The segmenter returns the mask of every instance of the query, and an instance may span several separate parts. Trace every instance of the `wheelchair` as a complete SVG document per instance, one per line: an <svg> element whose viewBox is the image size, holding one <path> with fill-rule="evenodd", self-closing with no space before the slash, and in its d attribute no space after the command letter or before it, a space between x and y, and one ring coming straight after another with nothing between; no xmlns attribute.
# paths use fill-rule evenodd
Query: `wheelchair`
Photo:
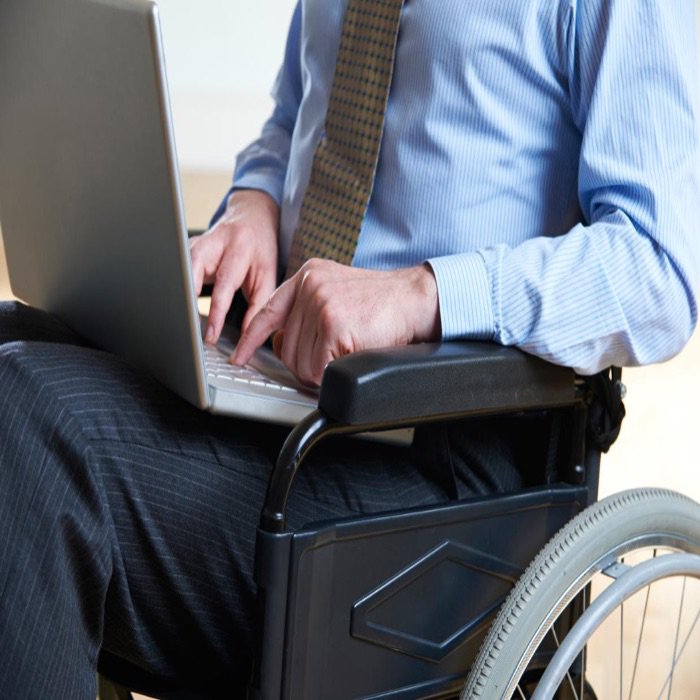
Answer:
<svg viewBox="0 0 700 700"><path fill-rule="evenodd" d="M416 700L420 698L506 699L517 698L598 698L587 678L587 641L612 610L621 610L633 593L667 577L700 578L700 506L681 495L659 490L629 491L596 503L600 457L616 436L624 412L619 370L585 378L512 348L473 342L453 342L357 353L331 363L324 374L318 409L293 429L283 447L271 478L258 532L255 576L260 599L257 647L248 700ZM499 416L517 417L532 425L540 459L530 485L516 493L472 497L446 504L308 525L293 532L286 525L286 502L305 455L324 437ZM100 670L100 700L125 700L131 690L162 698L196 697L162 689L137 670L104 657ZM659 697L670 695L674 668L698 620L697 616L689 632L677 633L670 674ZM591 582L601 574L612 583L591 603ZM630 699L640 662L637 648Z"/></svg>

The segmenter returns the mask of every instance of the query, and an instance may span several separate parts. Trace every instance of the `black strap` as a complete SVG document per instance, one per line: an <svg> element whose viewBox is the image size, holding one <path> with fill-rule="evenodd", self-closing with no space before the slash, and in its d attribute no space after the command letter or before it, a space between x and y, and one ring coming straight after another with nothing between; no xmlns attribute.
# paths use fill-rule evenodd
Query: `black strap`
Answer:
<svg viewBox="0 0 700 700"><path fill-rule="evenodd" d="M621 368L613 367L593 376L585 377L585 381L589 391L588 432L589 439L605 454L619 436L621 425L626 413L623 401L625 388L621 381Z"/></svg>

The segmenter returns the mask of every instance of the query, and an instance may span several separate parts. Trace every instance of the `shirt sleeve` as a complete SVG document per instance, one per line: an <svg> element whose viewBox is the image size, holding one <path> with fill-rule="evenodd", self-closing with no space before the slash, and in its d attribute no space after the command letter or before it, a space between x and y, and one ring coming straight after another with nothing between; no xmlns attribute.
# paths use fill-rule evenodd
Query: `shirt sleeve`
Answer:
<svg viewBox="0 0 700 700"><path fill-rule="evenodd" d="M287 40L283 64L278 74L272 91L272 95L275 105L272 115L263 126L260 137L243 150L237 157L233 177L233 184L212 219L212 225L224 213L229 195L235 189L256 189L266 192L280 205L290 152L291 140L302 95L300 60L301 5L298 1L293 13Z"/></svg>
<svg viewBox="0 0 700 700"><path fill-rule="evenodd" d="M500 245L471 253L429 260L438 282L443 337L487 339L516 347L589 375L612 364L623 366L659 362L676 354L691 335L697 320L696 294L700 275L700 160L694 6L693 0L588 0L577 4L572 0L566 37L571 115L582 136L578 180L578 193L583 222L556 238L536 238L514 248Z"/></svg>

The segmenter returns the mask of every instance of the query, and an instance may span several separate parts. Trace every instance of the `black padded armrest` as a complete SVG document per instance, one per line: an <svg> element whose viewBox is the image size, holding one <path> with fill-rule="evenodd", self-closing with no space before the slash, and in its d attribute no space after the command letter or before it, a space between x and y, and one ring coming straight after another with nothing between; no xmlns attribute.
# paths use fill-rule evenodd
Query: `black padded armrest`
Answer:
<svg viewBox="0 0 700 700"><path fill-rule="evenodd" d="M350 425L363 425L387 422L403 422L428 416L445 417L459 414L499 412L565 405L575 403L575 376L573 370L551 364L516 349L483 342L444 342L359 352L330 363L323 376L319 406L332 421Z"/></svg>

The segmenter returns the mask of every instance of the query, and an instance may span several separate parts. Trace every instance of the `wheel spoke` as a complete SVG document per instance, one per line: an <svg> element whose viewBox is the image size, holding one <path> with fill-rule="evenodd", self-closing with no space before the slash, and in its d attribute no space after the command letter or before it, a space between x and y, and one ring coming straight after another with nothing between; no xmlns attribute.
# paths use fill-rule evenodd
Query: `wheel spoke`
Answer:
<svg viewBox="0 0 700 700"><path fill-rule="evenodd" d="M680 600L678 616L675 636L673 653L672 660L673 658L667 700L670 700L672 691L673 677L678 658L677 659L678 642L680 631L681 619L685 596L687 580L684 576L682 584L681 600Z"/></svg>
<svg viewBox="0 0 700 700"><path fill-rule="evenodd" d="M642 616L642 620L636 650L630 687L628 698L628 700L632 700L632 696L633 692L640 653L643 634L647 615L651 586L647 586L644 608ZM656 556L656 550L654 550L654 556Z"/></svg>
<svg viewBox="0 0 700 700"><path fill-rule="evenodd" d="M484 642L463 694L471 700L491 700L502 695L507 688L511 700L524 700L532 695L525 679L533 661L540 663L540 656L557 651L540 678L533 696L545 700L560 691L572 697L570 677L579 674L580 664L584 664L587 678L595 669L591 666L594 650L588 640L609 614L623 602L657 580L676 577L700 578L700 507L679 494L654 489L646 489L617 494L590 506L571 521L546 545L528 567L506 602ZM655 588L653 606L649 589L635 601L634 609L625 603L627 647L622 658L622 699L631 700L641 692L644 681L647 649L642 654L642 643L650 647L654 607L661 603L661 593ZM690 604L691 587L687 589L673 662L675 671L667 667L657 682L669 674L657 700L666 700L672 673L676 696L687 664L693 671L694 656L690 650L699 636L700 616L696 603ZM552 626L557 624L556 635L562 636L560 624L571 625L570 605L598 574L615 579L602 593L603 601L599 606L589 590L586 610L565 638L557 639L558 651L553 643ZM617 700L615 676L605 678L611 656L601 648L601 683L612 680L611 695ZM650 566L635 563L632 557L642 553L649 560L655 547L664 555L653 559ZM585 697L589 687L584 678L573 678L577 698ZM692 639L688 631L688 622L693 622ZM634 565L621 565L621 556ZM673 616L663 616L673 627ZM621 632L610 629L614 639ZM665 556L666 549L676 553ZM671 652L670 633L667 648Z"/></svg>
<svg viewBox="0 0 700 700"><path fill-rule="evenodd" d="M635 566L606 589L577 621L562 643L559 649L549 662L545 671L541 677L534 697L538 700L549 700L558 687L562 684L564 677L580 653L583 646L611 613L620 607L621 603L652 583L662 579L681 576L700 579L700 556L690 553L677 553L655 560L650 560Z"/></svg>
<svg viewBox="0 0 700 700"><path fill-rule="evenodd" d="M696 615L688 633L680 650L676 659L676 663L681 657L693 632L695 627L700 619L700 608ZM660 700L662 696L667 685L669 684L671 676L675 667L675 662L673 667L670 671L660 692L657 700Z"/></svg>
<svg viewBox="0 0 700 700"><path fill-rule="evenodd" d="M674 654L674 659L671 670L667 676L659 694L657 700L661 700L662 697L667 685L671 684L675 667L682 656L689 641L697 624L700 619L700 607L681 646L681 648L677 655ZM670 696L670 689L669 691L669 698Z"/></svg>
<svg viewBox="0 0 700 700"><path fill-rule="evenodd" d="M566 670L566 677L570 687L575 697L575 700L581 700L581 697L576 690L574 682L569 670ZM559 650L560 644L556 630L552 626L551 631L554 638L557 648Z"/></svg>
<svg viewBox="0 0 700 700"><path fill-rule="evenodd" d="M619 679L619 699L623 700L623 677L624 661L623 657L624 641L624 601L620 606L620 640L619 663L620 670Z"/></svg>

